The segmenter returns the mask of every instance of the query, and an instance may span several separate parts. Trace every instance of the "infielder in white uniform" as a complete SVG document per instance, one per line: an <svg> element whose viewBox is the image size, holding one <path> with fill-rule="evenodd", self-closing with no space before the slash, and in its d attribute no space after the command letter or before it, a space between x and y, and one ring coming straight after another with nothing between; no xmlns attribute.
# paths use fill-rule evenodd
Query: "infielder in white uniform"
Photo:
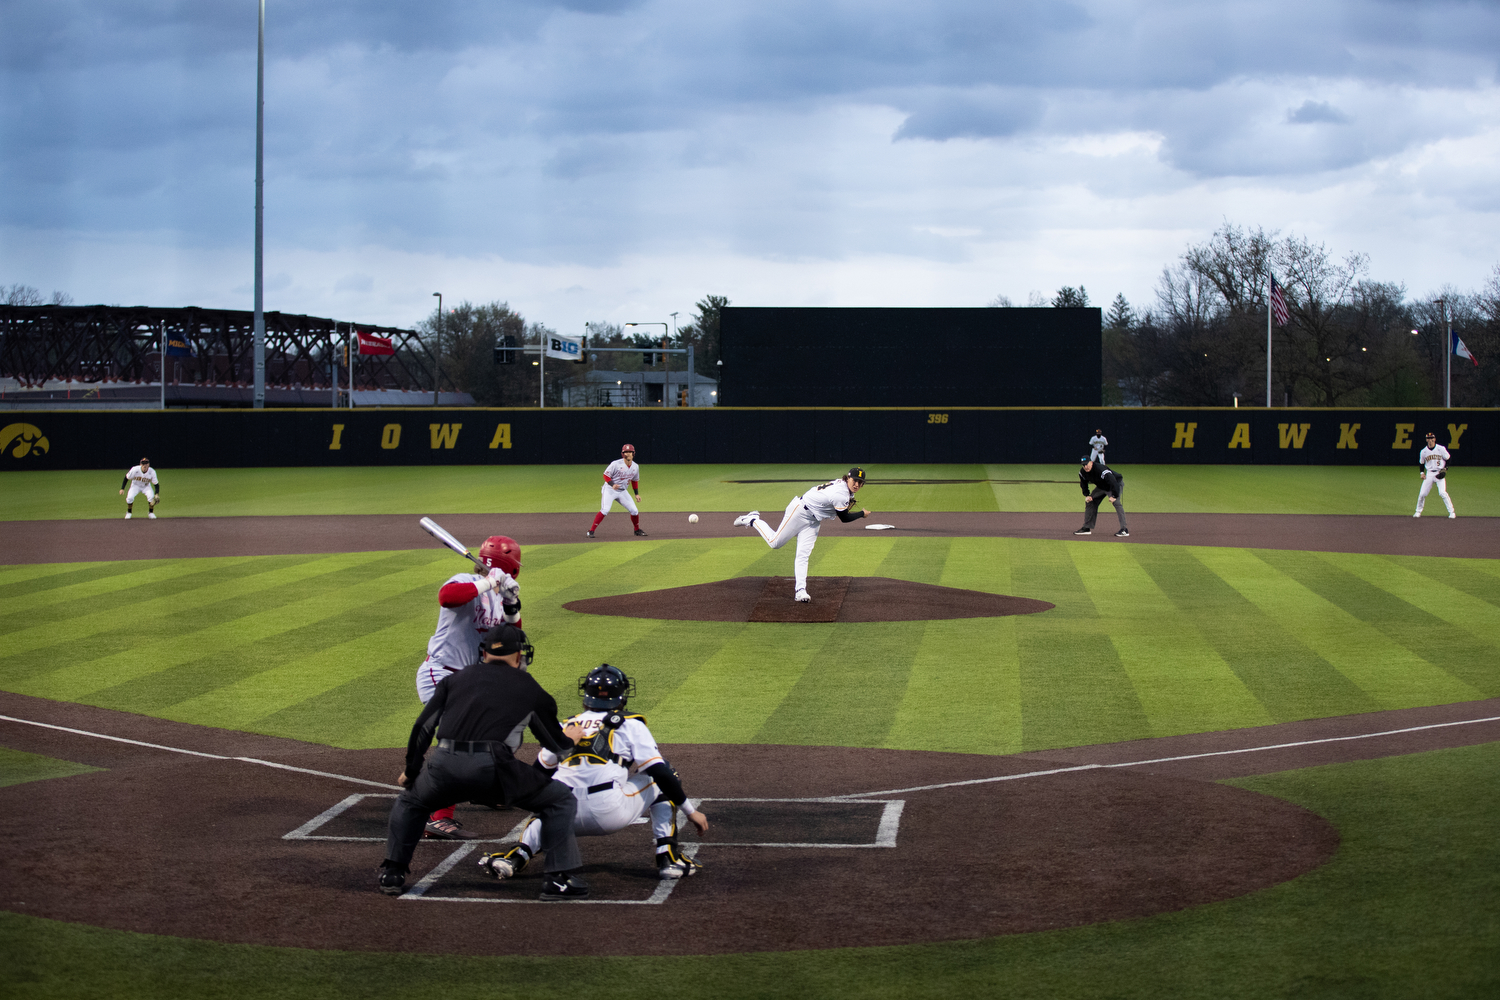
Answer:
<svg viewBox="0 0 1500 1000"><path fill-rule="evenodd" d="M1444 446L1436 444L1436 434L1430 431L1426 436L1426 445L1419 454L1419 465L1422 469L1422 480L1414 517L1421 517L1427 496L1435 484L1447 509L1449 518L1456 518L1455 509L1447 491L1445 482L1447 465L1450 459L1450 454Z"/></svg>
<svg viewBox="0 0 1500 1000"><path fill-rule="evenodd" d="M792 499L786 508L781 524L774 531L756 510L735 519L734 526L753 526L772 549L780 549L795 535L797 543L794 564L795 580L794 601L810 602L811 598L806 588L809 561L818 535L820 522L836 516L844 523L867 516L872 512L867 508L857 513L850 512L853 496L865 482L865 470L854 466L840 479L821 484Z"/></svg>
<svg viewBox="0 0 1500 1000"><path fill-rule="evenodd" d="M139 465L128 468L118 494L126 495L127 509L124 519L131 519L133 502L138 494L145 493L148 505L148 519L156 519L153 508L159 500L159 482L157 472L151 468L149 458L143 457Z"/></svg>
<svg viewBox="0 0 1500 1000"><path fill-rule="evenodd" d="M1107 438L1103 435L1102 429L1096 429L1095 435L1089 439L1090 454L1089 461L1095 461L1105 465L1105 449L1108 444Z"/></svg>
<svg viewBox="0 0 1500 1000"><path fill-rule="evenodd" d="M678 848L676 814L680 808L701 834L708 830L708 819L686 796L679 777L661 754L643 716L628 713L625 705L635 686L620 669L604 663L579 680L585 711L566 720L562 732L574 741L574 747L560 755L544 748L538 752L538 765L555 771L552 778L572 788L577 804L574 821L575 836L601 836L616 832L649 814L655 840L657 875L662 879L676 879L695 874L702 867ZM485 873L500 880L516 875L538 851L541 843L541 823L534 818L523 829L519 844L509 850L484 856L478 863Z"/></svg>
<svg viewBox="0 0 1500 1000"><path fill-rule="evenodd" d="M417 695L424 705L431 699L438 684L443 678L479 661L479 644L491 629L501 624L511 624L521 628L521 606L517 578L521 567L520 545L509 536L490 536L479 548L479 559L490 568L488 574L458 573L449 578L439 590L440 609L436 629L428 644L427 656L416 672ZM424 835L436 839L473 839L454 817L454 807L450 806L431 814ZM519 728L507 742L514 741L513 750L520 745L522 734Z"/></svg>
<svg viewBox="0 0 1500 1000"><path fill-rule="evenodd" d="M640 528L638 508L631 495L632 490L639 497L639 466L634 462L635 450L632 444L627 443L622 446L620 459L610 463L603 472L604 484L601 491L601 507L586 535L589 539L595 537L595 532L616 501L629 511L636 536L644 536L648 534Z"/></svg>

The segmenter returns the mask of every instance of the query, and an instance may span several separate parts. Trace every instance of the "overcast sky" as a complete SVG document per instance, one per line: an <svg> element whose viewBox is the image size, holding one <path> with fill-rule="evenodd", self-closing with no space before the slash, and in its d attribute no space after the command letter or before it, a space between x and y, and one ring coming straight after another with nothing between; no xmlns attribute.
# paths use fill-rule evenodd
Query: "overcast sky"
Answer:
<svg viewBox="0 0 1500 1000"><path fill-rule="evenodd" d="M1313 237L1338 254L1368 252L1372 279L1404 281L1415 298L1448 284L1476 290L1500 262L1500 2L1064 2L715 0L432 1L268 0L266 40L266 308L407 327L431 312L436 290L449 302L507 300L529 318L575 334L586 320L685 322L704 293L724 294L738 305L976 306L1083 283L1097 305L1119 293L1147 306L1162 266L1226 221ZM255 0L0 0L0 281L66 292L79 302L252 308L256 34Z"/></svg>

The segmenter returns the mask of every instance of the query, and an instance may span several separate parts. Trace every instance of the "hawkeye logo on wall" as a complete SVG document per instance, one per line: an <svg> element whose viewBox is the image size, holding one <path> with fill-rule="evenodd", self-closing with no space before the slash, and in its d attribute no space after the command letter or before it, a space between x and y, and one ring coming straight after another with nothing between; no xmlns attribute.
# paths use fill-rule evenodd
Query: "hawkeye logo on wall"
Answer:
<svg viewBox="0 0 1500 1000"><path fill-rule="evenodd" d="M0 430L0 452L17 459L44 454L50 450L49 440L37 426L25 423L13 423Z"/></svg>

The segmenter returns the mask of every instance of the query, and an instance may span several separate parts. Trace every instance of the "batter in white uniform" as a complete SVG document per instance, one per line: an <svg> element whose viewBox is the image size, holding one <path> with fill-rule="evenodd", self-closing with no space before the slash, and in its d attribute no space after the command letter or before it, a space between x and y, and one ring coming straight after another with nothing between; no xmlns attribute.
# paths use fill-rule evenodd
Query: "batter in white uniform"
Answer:
<svg viewBox="0 0 1500 1000"><path fill-rule="evenodd" d="M1456 518L1455 509L1447 491L1445 482L1447 465L1450 459L1450 454L1444 446L1436 444L1436 434L1430 431L1426 436L1426 445L1419 454L1419 465L1422 469L1422 483L1414 517L1421 517L1427 496L1435 484L1447 509L1449 518Z"/></svg>
<svg viewBox="0 0 1500 1000"><path fill-rule="evenodd" d="M429 641L427 655L415 674L417 693L424 706L431 698L438 684L443 678L479 661L479 644L491 629L504 623L521 627L521 606L517 578L521 567L521 552L518 542L507 536L490 536L479 548L479 559L490 568L488 574L460 573L449 578L439 590L440 609L436 629ZM429 816L425 836L436 839L472 839L454 816L454 807L450 806ZM519 728L507 742L519 746L522 734Z"/></svg>
<svg viewBox="0 0 1500 1000"><path fill-rule="evenodd" d="M634 462L635 450L632 444L627 443L622 446L620 459L610 463L603 472L604 484L601 491L601 507L586 535L589 539L595 537L595 532L616 501L630 513L636 537L648 534L640 528L638 508L631 495L632 490L639 497L639 466Z"/></svg>
<svg viewBox="0 0 1500 1000"><path fill-rule="evenodd" d="M818 534L820 522L836 516L844 523L867 516L872 512L867 508L858 513L850 512L853 496L865 482L865 470L854 466L840 479L817 486L794 498L787 506L781 524L774 531L756 510L735 519L734 526L753 526L772 549L780 549L795 535L797 544L794 566L795 578L794 601L809 603L811 598L806 588L809 562Z"/></svg>
<svg viewBox="0 0 1500 1000"><path fill-rule="evenodd" d="M661 879L676 879L695 874L702 867L679 848L675 815L680 808L701 834L708 829L708 818L686 798L679 776L663 758L643 716L627 713L626 703L635 686L620 669L605 663L578 681L585 711L567 720L562 730L576 745L560 756L544 748L538 752L538 765L554 770L553 779L571 787L577 802L573 831L578 836L601 836L616 832L649 814L655 840L657 873ZM542 824L534 818L523 829L519 844L506 851L484 856L478 864L485 873L499 879L515 876L540 849Z"/></svg>
<svg viewBox="0 0 1500 1000"><path fill-rule="evenodd" d="M157 472L151 468L149 458L143 457L138 466L128 468L119 491L120 495L126 495L127 509L125 519L131 519L133 502L137 495L144 493L148 503L148 519L157 519L153 509L159 498L159 482Z"/></svg>
<svg viewBox="0 0 1500 1000"><path fill-rule="evenodd" d="M1103 435L1102 429L1096 429L1095 435L1089 439L1090 454L1089 461L1095 461L1105 465L1105 449L1108 444L1107 438Z"/></svg>

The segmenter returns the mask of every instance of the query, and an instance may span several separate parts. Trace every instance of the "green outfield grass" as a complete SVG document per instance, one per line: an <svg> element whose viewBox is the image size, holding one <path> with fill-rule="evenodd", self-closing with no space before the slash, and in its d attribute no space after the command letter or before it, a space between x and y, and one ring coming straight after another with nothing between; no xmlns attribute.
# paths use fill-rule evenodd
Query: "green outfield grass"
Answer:
<svg viewBox="0 0 1500 1000"><path fill-rule="evenodd" d="M578 614L561 608L573 599L789 572L792 555L751 538L529 546L522 580L527 623L540 653L533 672L565 705L572 702L575 679L605 657L637 677L640 694L633 703L668 742L823 744L980 752L1004 752L1252 726L1291 720L1500 696L1500 564L1495 561L1147 545L1101 546L1073 540L826 538L814 550L813 575L882 576L1047 600L1057 608L1033 616L910 623L795 625L660 621ZM437 616L436 590L455 568L445 549L398 552L0 567L0 689L31 695L347 747L402 746L417 708L412 679ZM962 726L954 723L955 694L977 691L985 698L968 701Z"/></svg>
<svg viewBox="0 0 1500 1000"><path fill-rule="evenodd" d="M1472 1000L1500 995L1500 880L1500 799L1493 795L1500 745L1492 745L1314 768L1235 781L1237 785L1293 801L1330 819L1341 834L1341 847L1330 864L1297 879L1245 897L1147 918L1052 932L916 946L699 957L531 959L328 952L235 945L142 935L0 913L0 994L20 1000L197 998L201 1000L322 1000L329 997L398 1000L417 995L457 1000L548 1000L593 995L642 1000L682 995L729 1000L780 997L948 1000L956 996L1029 1000L1264 1000L1268 998Z"/></svg>
<svg viewBox="0 0 1500 1000"><path fill-rule="evenodd" d="M164 492L159 514L168 517L327 514L585 512L598 509L601 466L479 466L160 470ZM1410 467L1152 465L1119 467L1127 482L1127 509L1134 512L1306 513L1315 514L1409 514L1414 508L1419 481L1414 461ZM871 480L859 498L878 511L1078 511L1076 465L910 465L869 467ZM787 465L648 465L643 465L642 512L779 511L798 491L841 474L847 466ZM0 520L119 517L124 507L117 491L123 471L0 472ZM1457 507L1462 516L1500 516L1500 468L1459 468L1448 478ZM1435 494L1428 514L1442 511Z"/></svg>

